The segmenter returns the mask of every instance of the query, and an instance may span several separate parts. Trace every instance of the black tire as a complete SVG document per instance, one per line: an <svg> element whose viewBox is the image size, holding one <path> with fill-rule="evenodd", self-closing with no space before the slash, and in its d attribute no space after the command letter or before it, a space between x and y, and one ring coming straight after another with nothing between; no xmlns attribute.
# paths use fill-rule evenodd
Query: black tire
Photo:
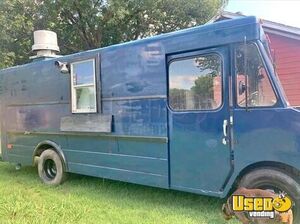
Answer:
<svg viewBox="0 0 300 224"><path fill-rule="evenodd" d="M65 180L66 178L66 174L64 171L64 165L60 157L54 150L55 149L48 149L41 153L41 155L38 164L38 172L41 179L45 184L55 186L62 184Z"/></svg>
<svg viewBox="0 0 300 224"><path fill-rule="evenodd" d="M260 189L269 189L274 190L277 194L280 191L287 193L294 203L293 209L294 223L300 223L300 186L298 182L291 176L281 171L273 169L267 168L261 168L263 169L258 169L251 172L245 175L241 180L238 187L243 187L251 189L259 188Z"/></svg>

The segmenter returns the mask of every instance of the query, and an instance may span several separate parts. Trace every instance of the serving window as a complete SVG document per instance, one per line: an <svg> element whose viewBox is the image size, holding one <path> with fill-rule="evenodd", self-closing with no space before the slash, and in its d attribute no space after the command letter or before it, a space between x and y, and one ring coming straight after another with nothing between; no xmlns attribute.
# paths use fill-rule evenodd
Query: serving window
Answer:
<svg viewBox="0 0 300 224"><path fill-rule="evenodd" d="M72 63L71 64L71 84L72 92L71 90L72 98L72 113L93 113L97 112L96 89L95 65L95 59L86 60Z"/></svg>

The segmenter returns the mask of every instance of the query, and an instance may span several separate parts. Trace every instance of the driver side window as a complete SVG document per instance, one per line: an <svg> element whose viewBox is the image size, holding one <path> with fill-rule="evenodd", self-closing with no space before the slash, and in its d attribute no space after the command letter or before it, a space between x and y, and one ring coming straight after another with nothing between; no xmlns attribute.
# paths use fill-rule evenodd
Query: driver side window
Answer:
<svg viewBox="0 0 300 224"><path fill-rule="evenodd" d="M266 107L273 106L277 101L276 96L273 89L269 79L268 75L261 58L256 45L250 43L246 45L244 44L237 47L235 51L235 66L236 76L237 102L238 106L242 107L246 107L246 105L249 107Z"/></svg>

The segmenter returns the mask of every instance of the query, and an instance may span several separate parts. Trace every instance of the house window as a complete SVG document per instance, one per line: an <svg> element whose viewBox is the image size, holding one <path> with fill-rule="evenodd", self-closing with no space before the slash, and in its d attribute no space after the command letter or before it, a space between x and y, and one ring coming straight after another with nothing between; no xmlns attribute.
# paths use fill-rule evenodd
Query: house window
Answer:
<svg viewBox="0 0 300 224"><path fill-rule="evenodd" d="M96 97L96 92L95 69L95 62L94 58L89 60L75 62L71 64L71 72L72 104L72 113L90 113L97 112Z"/></svg>
<svg viewBox="0 0 300 224"><path fill-rule="evenodd" d="M201 55L194 57L174 60L169 67L169 104L172 109L177 111L196 110L214 110L220 107L222 103L222 61L220 56L216 54L209 54L207 55Z"/></svg>

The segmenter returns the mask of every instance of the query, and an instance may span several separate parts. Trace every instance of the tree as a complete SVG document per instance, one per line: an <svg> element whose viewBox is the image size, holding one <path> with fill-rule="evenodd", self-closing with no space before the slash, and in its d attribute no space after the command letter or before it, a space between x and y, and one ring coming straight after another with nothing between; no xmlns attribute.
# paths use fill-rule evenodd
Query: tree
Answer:
<svg viewBox="0 0 300 224"><path fill-rule="evenodd" d="M6 67L11 66L15 64L20 64L24 63L28 61L32 43L31 41L32 37L32 33L34 29L33 21L35 20L37 6L33 1L29 0L4 0L0 2L0 59L0 67Z"/></svg>
<svg viewBox="0 0 300 224"><path fill-rule="evenodd" d="M189 92L189 90L174 88L173 88L169 90L169 97L170 105L172 105L172 108L178 110L183 110L187 108L186 101L187 95Z"/></svg>
<svg viewBox="0 0 300 224"><path fill-rule="evenodd" d="M79 51L91 49L142 38L149 36L181 29L205 23L214 16L223 5L227 3L227 0L185 0L187 1L178 0L81 0L2 0L0 4L0 35L0 56L5 59L1 61L0 67L10 66L14 64L19 64L27 62L31 51L31 42L33 30L42 29L49 29L57 32L59 39L59 44L63 54L67 54Z"/></svg>

